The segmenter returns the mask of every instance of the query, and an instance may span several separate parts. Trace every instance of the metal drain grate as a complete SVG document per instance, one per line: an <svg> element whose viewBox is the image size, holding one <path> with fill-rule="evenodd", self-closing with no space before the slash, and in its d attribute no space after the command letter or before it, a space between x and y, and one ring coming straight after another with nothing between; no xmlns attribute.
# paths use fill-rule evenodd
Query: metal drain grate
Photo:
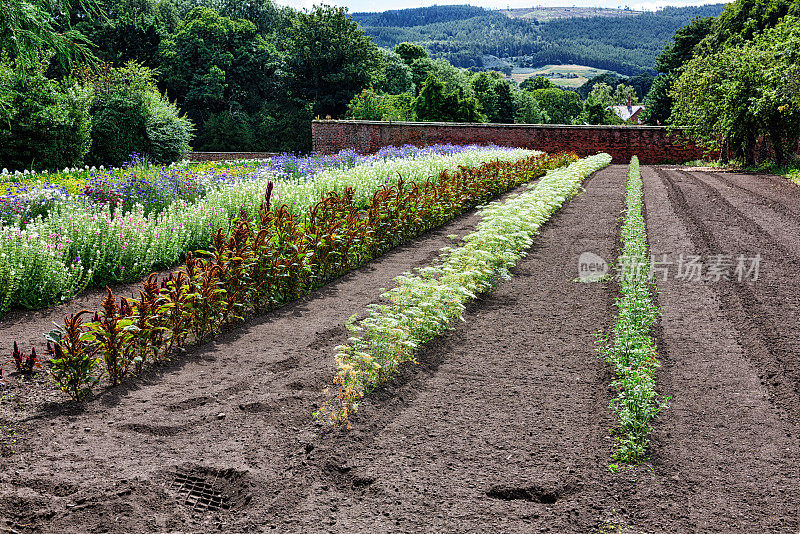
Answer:
<svg viewBox="0 0 800 534"><path fill-rule="evenodd" d="M181 503L190 507L196 511L221 511L231 510L242 507L251 499L244 486L243 474L232 469L220 470L196 467L174 469L170 489L176 492Z"/></svg>

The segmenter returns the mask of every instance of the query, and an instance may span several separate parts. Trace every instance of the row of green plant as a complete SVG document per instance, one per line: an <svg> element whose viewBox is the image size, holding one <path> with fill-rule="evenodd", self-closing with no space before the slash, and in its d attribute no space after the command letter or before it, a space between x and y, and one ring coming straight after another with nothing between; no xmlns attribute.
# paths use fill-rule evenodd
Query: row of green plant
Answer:
<svg viewBox="0 0 800 534"><path fill-rule="evenodd" d="M401 176L407 181L423 182L429 177L434 180L445 170L454 171L461 166L476 166L494 160L517 161L530 155L531 151L477 148L454 154L405 159L374 160L350 169L330 169L300 180L267 174L261 178L233 179L212 188L197 201L175 200L162 211L149 213L140 203L124 214L114 212L110 204L101 207L79 203L57 203L45 217L37 217L26 224L0 226L0 313L14 306L34 309L69 300L90 285L101 287L113 283L138 281L155 269L168 268L185 258L188 251L209 248L216 228L230 229L230 220L240 216L257 217L264 189L269 181L275 182L274 199L294 215L302 214L331 191L342 195L350 188L357 207L364 208L374 193L386 185L396 184Z"/></svg>
<svg viewBox="0 0 800 534"><path fill-rule="evenodd" d="M156 273L150 276L137 297L118 299L109 288L101 309L92 315L88 310L66 317L63 327L48 334L52 356L49 369L59 387L78 401L105 375L112 386L149 364L169 357L175 350L210 339L220 331L254 313L260 313L312 291L328 281L472 207L576 158L563 154L554 156L536 155L517 161L494 161L452 173L445 170L438 176L412 183L399 178L397 184L383 186L374 192L365 210L360 209L352 186L341 193L334 191L302 212L293 211L284 203L273 209L275 190L271 182L254 218L243 213L229 232L214 231L212 250L188 255L185 267L159 282Z"/></svg>
<svg viewBox="0 0 800 534"><path fill-rule="evenodd" d="M372 390L392 377L403 362L415 362L415 352L423 344L450 328L456 320L463 319L464 304L509 277L509 269L522 257L541 227L561 206L578 192L584 178L609 164L612 157L606 154L599 154L573 163L565 168L550 172L531 189L502 203L493 203L483 209L477 230L464 238L465 243L459 247L444 249L440 264L419 269L414 273L404 273L396 278L396 287L382 295L389 303L370 305L370 316L360 320L354 315L347 321L347 328L356 335L350 338L348 345L336 347L338 371L334 381L336 392L317 416L335 424L347 423L349 416L356 410L361 399Z"/></svg>
<svg viewBox="0 0 800 534"><path fill-rule="evenodd" d="M666 405L666 400L659 397L655 390L655 372L660 366L653 329L658 318L658 309L654 301L654 287L650 273L650 263L643 209L643 188L638 159L634 156L631 162L626 185L626 210L621 231L621 251L618 263L620 286L620 295L617 299L618 316L609 339L598 335L601 355L617 374L613 384L619 395L611 401L610 406L619 418L619 427L615 429L617 447L612 456L616 460L631 464L638 463L646 459L652 421Z"/></svg>

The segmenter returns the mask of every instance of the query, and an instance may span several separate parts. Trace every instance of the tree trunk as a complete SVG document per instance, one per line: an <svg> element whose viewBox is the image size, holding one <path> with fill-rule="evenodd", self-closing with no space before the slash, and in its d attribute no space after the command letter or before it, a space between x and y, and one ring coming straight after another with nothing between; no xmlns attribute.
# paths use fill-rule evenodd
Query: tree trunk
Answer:
<svg viewBox="0 0 800 534"><path fill-rule="evenodd" d="M746 137L744 149L744 154L743 154L746 167L753 167L755 164L755 155L756 141L757 141L755 133L751 131L746 134Z"/></svg>
<svg viewBox="0 0 800 534"><path fill-rule="evenodd" d="M777 126L769 129L769 135L775 157L775 161L776 165L780 166L784 164L786 160L786 153L783 141L783 137L781 134L781 128Z"/></svg>

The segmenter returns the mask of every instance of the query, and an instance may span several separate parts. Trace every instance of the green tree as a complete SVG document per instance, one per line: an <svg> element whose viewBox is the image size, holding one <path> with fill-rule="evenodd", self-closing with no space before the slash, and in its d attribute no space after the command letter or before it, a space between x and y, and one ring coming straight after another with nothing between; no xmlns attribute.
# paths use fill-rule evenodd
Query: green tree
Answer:
<svg viewBox="0 0 800 534"><path fill-rule="evenodd" d="M70 8L70 0L0 0L0 58L8 58L21 73L31 73L37 76L37 70L43 57L53 54L66 72L76 61L93 62L95 58L91 51L91 44L81 32L59 23L54 13L68 12ZM98 12L95 4L90 0L81 0L80 5L89 16L96 16Z"/></svg>
<svg viewBox="0 0 800 534"><path fill-rule="evenodd" d="M421 46L417 44L406 42L398 43L394 48L394 52L399 55L406 64L410 66L415 60L428 58L429 56L426 50Z"/></svg>
<svg viewBox="0 0 800 534"><path fill-rule="evenodd" d="M337 7L317 6L311 12L297 12L288 33L286 68L289 74L289 85L291 93L312 104L316 115L323 116L341 117L345 114L348 103L374 79L376 70L380 67L379 53L377 48L357 24L347 14L346 9Z"/></svg>
<svg viewBox="0 0 800 534"><path fill-rule="evenodd" d="M267 149L271 151L288 152L302 151L307 153L312 147L311 122L314 117L313 104L288 93L283 93L265 102L263 107L255 117L254 124L258 150Z"/></svg>
<svg viewBox="0 0 800 534"><path fill-rule="evenodd" d="M670 115L672 107L672 99L670 95L670 91L674 81L674 75L668 74L659 74L655 79L643 103L644 108L640 115L641 120L647 124L656 125L661 125L666 124Z"/></svg>
<svg viewBox="0 0 800 534"><path fill-rule="evenodd" d="M280 80L277 73L280 57L274 46L258 33L257 27L251 21L230 19L207 7L197 7L189 12L176 33L163 41L161 48L161 79L170 97L176 98L193 122L200 126L197 145L202 149L213 145L211 138L217 134L205 131L219 122L219 115L227 110L231 118L242 113L252 116L258 113L265 101L275 94Z"/></svg>
<svg viewBox="0 0 800 534"><path fill-rule="evenodd" d="M612 94L612 87L608 84L600 82L594 85L591 90L587 98L592 99L593 101L602 105L604 109L615 104L615 100Z"/></svg>
<svg viewBox="0 0 800 534"><path fill-rule="evenodd" d="M698 46L701 52L706 54L718 51L725 45L734 46L751 40L763 30L774 27L787 15L796 17L800 16L800 3L796 0L736 0L726 5L719 17L715 19L710 33Z"/></svg>
<svg viewBox="0 0 800 534"><path fill-rule="evenodd" d="M763 65L765 82L758 99L752 104L756 112L761 118L764 128L768 134L774 151L776 163L781 164L795 155L800 135L800 18L788 16L775 27L767 30L754 41L753 46L757 55L765 55L769 60Z"/></svg>
<svg viewBox="0 0 800 534"><path fill-rule="evenodd" d="M348 106L347 117L357 120L390 121L408 121L414 119L414 97L409 93L403 93L395 95L376 92L371 86L355 96Z"/></svg>
<svg viewBox="0 0 800 534"><path fill-rule="evenodd" d="M550 119L550 123L557 124L572 124L579 116L583 110L583 103L580 97L576 92L566 91L556 88L531 90L531 92L538 102L543 111L547 114Z"/></svg>
<svg viewBox="0 0 800 534"><path fill-rule="evenodd" d="M767 58L746 47L729 47L712 55L695 57L688 62L670 93L675 102L671 119L674 126L684 127L698 144L709 149L719 149L728 144L749 165L754 164L754 149L759 132L761 119L751 103L759 98L764 81L763 61Z"/></svg>
<svg viewBox="0 0 800 534"><path fill-rule="evenodd" d="M513 123L515 119L515 103L510 84L504 80L502 80L495 84L493 90L496 95L496 107L495 112L489 120L496 123Z"/></svg>
<svg viewBox="0 0 800 534"><path fill-rule="evenodd" d="M549 78L542 76L532 76L523 81L520 85L521 89L530 91L540 89L545 89L550 88L555 86Z"/></svg>
<svg viewBox="0 0 800 534"><path fill-rule="evenodd" d="M413 85L411 68L403 60L399 55L394 52L383 49L379 49L380 61L373 84L378 91L391 94L399 94L413 91Z"/></svg>
<svg viewBox="0 0 800 534"><path fill-rule="evenodd" d="M659 72L668 74L677 72L694 54L695 48L699 42L707 36L710 32L716 19L713 17L700 17L693 19L691 23L678 29L670 42L656 59L656 67Z"/></svg>
<svg viewBox="0 0 800 534"><path fill-rule="evenodd" d="M89 40L97 45L95 51L99 59L120 66L131 60L152 68L158 65L158 52L162 40L176 31L180 20L176 6L169 0L124 0L117 2L102 1L97 4L105 16L87 18L84 12L79 10L72 13L72 17L76 22L75 27L83 33Z"/></svg>
<svg viewBox="0 0 800 534"><path fill-rule="evenodd" d="M479 101L488 121L494 123L514 123L515 104L510 85L496 72L481 72L473 77L471 84L475 97Z"/></svg>
<svg viewBox="0 0 800 534"><path fill-rule="evenodd" d="M597 84L603 83L613 88L619 83L622 82L623 78L615 73L611 72L607 72L593 77L589 79L577 89L578 94L584 99L588 97L593 87Z"/></svg>
<svg viewBox="0 0 800 534"><path fill-rule="evenodd" d="M773 148L776 162L781 164L793 154L800 136L800 23L796 17L786 16L782 22L758 35L753 41L726 45L719 51L709 55L695 57L686 64L671 93L674 103L671 121L676 126L685 127L698 143L710 149L719 149L729 145L748 166L755 162L755 146L759 135L767 135Z"/></svg>
<svg viewBox="0 0 800 534"><path fill-rule="evenodd" d="M604 105L602 101L596 100L591 95L585 102L584 107L584 111L582 115L582 122L597 125L609 123L608 116L608 108Z"/></svg>
<svg viewBox="0 0 800 534"><path fill-rule="evenodd" d="M640 115L641 120L648 124L666 124L670 114L673 102L670 93L673 85L684 65L692 58L699 43L708 36L712 29L716 19L712 17L696 17L690 24L678 29L667 46L656 59L657 70L662 74L655 78L646 95L643 104L645 108Z"/></svg>
<svg viewBox="0 0 800 534"><path fill-rule="evenodd" d="M479 103L475 97L465 95L463 91L455 92L447 92L445 84L431 73L423 84L419 94L415 101L414 110L418 119L424 121L461 122L485 122L486 118L481 112Z"/></svg>
<svg viewBox="0 0 800 534"><path fill-rule="evenodd" d="M423 83L418 96L415 102L415 113L418 119L424 121L447 121L451 119L453 102L451 98L451 94L446 93L444 83L433 75L429 74L425 82Z"/></svg>
<svg viewBox="0 0 800 534"><path fill-rule="evenodd" d="M277 34L281 35L290 27L295 11L290 8L277 5L273 0L171 0L177 3L184 15L196 6L203 6L219 12L222 16L232 19L244 19L253 22L257 27L260 34L266 37L272 34Z"/></svg>
<svg viewBox="0 0 800 534"><path fill-rule="evenodd" d="M241 110L225 110L210 117L204 125L204 134L203 149L210 151L250 151L257 150L256 135L252 116Z"/></svg>
<svg viewBox="0 0 800 534"><path fill-rule="evenodd" d="M495 79L487 72L480 72L473 77L471 84L475 96L481 104L483 110L487 116L488 122L494 122L497 109L497 94L494 89L495 83Z"/></svg>
<svg viewBox="0 0 800 534"><path fill-rule="evenodd" d="M515 119L517 123L524 124L543 124L549 122L549 117L541 109L538 102L531 92L527 91L517 91L515 94L516 110Z"/></svg>
<svg viewBox="0 0 800 534"><path fill-rule="evenodd" d="M616 87L612 96L613 103L616 105L638 104L638 100L636 92L632 86L621 83L616 86Z"/></svg>

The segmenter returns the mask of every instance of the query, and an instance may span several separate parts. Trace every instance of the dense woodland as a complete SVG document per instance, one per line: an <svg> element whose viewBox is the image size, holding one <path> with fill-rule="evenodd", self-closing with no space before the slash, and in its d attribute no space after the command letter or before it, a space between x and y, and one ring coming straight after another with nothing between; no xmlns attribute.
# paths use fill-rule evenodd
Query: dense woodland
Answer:
<svg viewBox="0 0 800 534"><path fill-rule="evenodd" d="M630 75L654 71L656 57L677 29L689 23L693 18L719 15L724 5L712 5L662 9L656 12L621 18L596 17L560 19L542 23L520 19L512 19L498 12L470 6L440 6L373 13L357 13L353 16L380 47L392 47L402 42L413 42L421 45L434 57L444 57L458 67L483 69L485 55L498 56L522 67L572 63L591 66Z"/></svg>
<svg viewBox="0 0 800 534"><path fill-rule="evenodd" d="M542 23L509 19L500 13L464 6L425 8L351 17L344 9L319 6L307 12L278 7L269 0L241 3L230 0L0 0L5 19L0 30L0 169L53 169L86 164L119 165L135 152L154 162L174 161L190 149L221 151L307 151L310 147L310 122L313 117L532 123L619 124L608 106L645 101L648 122L686 127L709 149L724 145L749 162L759 135L769 135L778 160L785 159L800 130L798 98L800 47L796 19L799 0L736 0L719 17L701 16L682 26L691 16L718 12L719 6L672 9L623 18L568 19ZM634 76L610 73L594 78L576 91L562 90L540 76L517 85L498 72L482 72L477 60L488 53L534 64L536 55L562 48L580 52L582 46ZM576 56L574 61L602 67L601 63ZM457 68L446 57L462 66L475 59L472 69ZM679 28L662 52L670 28ZM369 38L375 27L386 31Z"/></svg>

